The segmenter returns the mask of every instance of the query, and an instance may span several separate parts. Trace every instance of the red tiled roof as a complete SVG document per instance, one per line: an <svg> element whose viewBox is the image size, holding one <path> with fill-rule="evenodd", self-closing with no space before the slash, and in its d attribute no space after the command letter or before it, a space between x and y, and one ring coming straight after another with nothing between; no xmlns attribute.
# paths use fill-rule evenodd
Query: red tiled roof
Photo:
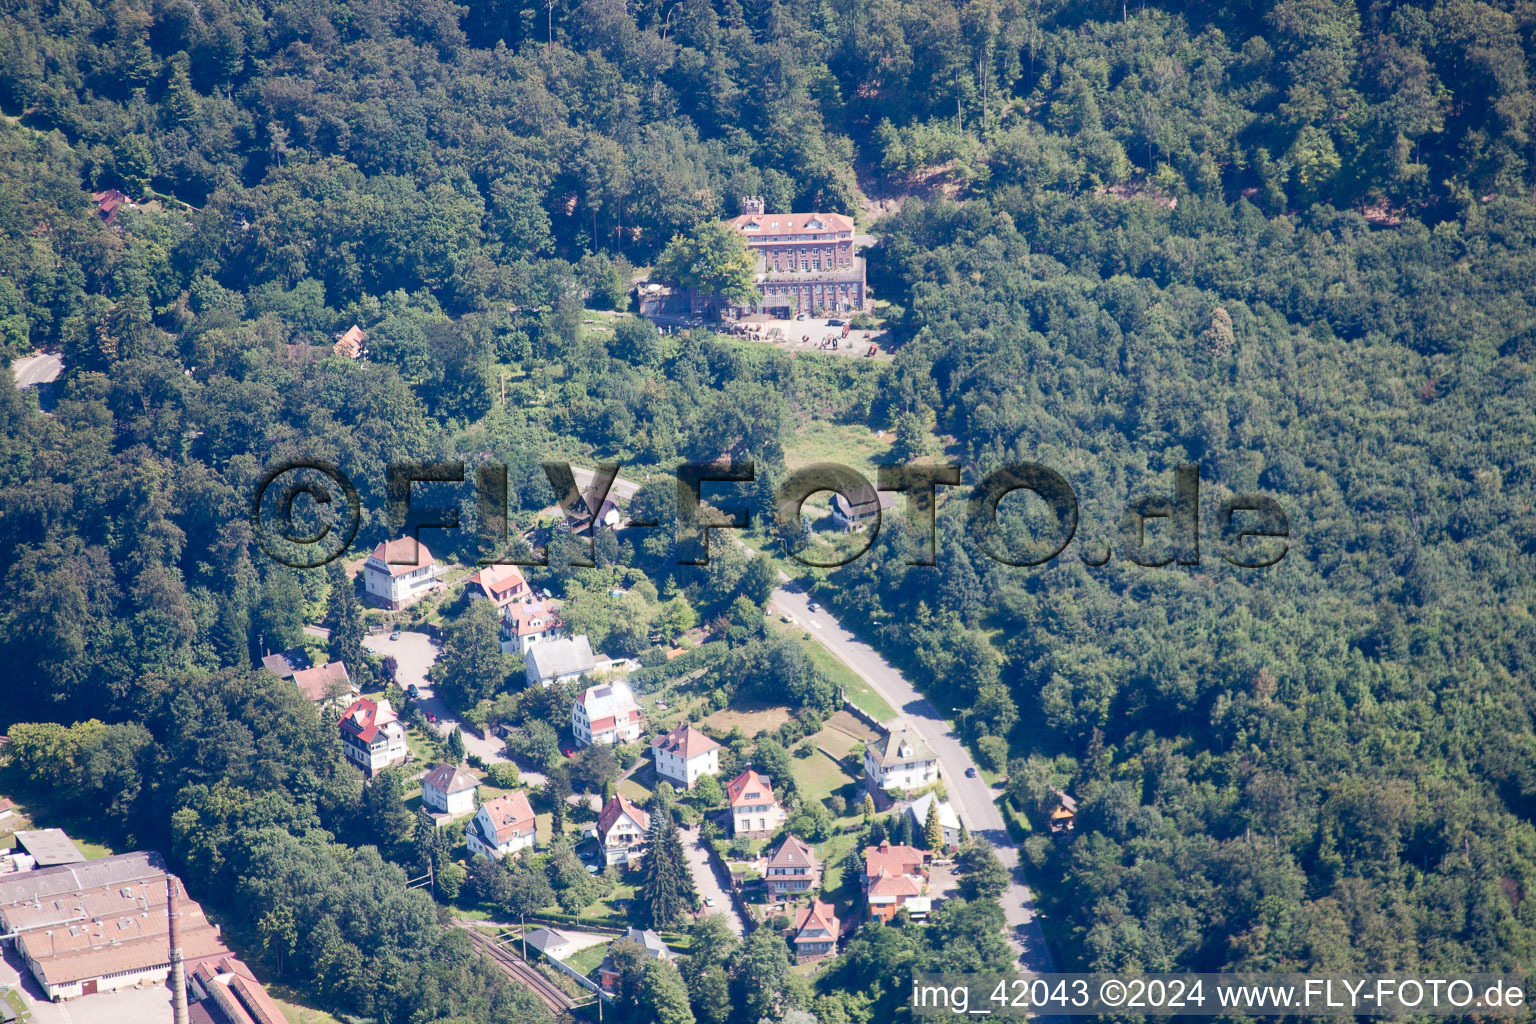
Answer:
<svg viewBox="0 0 1536 1024"><path fill-rule="evenodd" d="M338 339L333 348L336 353L351 358L356 359L360 355L362 342L366 339L367 335L358 325L354 324Z"/></svg>
<svg viewBox="0 0 1536 1024"><path fill-rule="evenodd" d="M433 564L433 558L426 545L410 537L404 537L388 542L381 542L372 553L371 558L385 563L392 575L399 575Z"/></svg>
<svg viewBox="0 0 1536 1024"><path fill-rule="evenodd" d="M385 703L382 708L380 704L366 698L359 698L344 712L339 724L341 729L354 735L366 743L370 743L378 734L379 728L396 720L393 710Z"/></svg>
<svg viewBox="0 0 1536 1024"><path fill-rule="evenodd" d="M890 844L887 840L876 847L869 847L865 849L866 876L871 879L883 874L896 876L919 873L925 861L923 852L910 846Z"/></svg>
<svg viewBox="0 0 1536 1024"><path fill-rule="evenodd" d="M528 592L525 577L517 566L508 564L483 567L469 578L469 584L479 587L482 594L500 607L508 603L520 595Z"/></svg>
<svg viewBox="0 0 1536 1024"><path fill-rule="evenodd" d="M687 761L719 748L720 744L690 724L684 722L668 733L658 737L652 742L652 746L680 756Z"/></svg>
<svg viewBox="0 0 1536 1024"><path fill-rule="evenodd" d="M760 776L752 769L748 769L728 784L727 789L728 803L733 807L746 804L769 803L776 803L769 780Z"/></svg>
<svg viewBox="0 0 1536 1024"><path fill-rule="evenodd" d="M771 868L775 867L803 869L814 869L815 865L814 851L805 843L794 835L789 835L767 861L767 867Z"/></svg>
<svg viewBox="0 0 1536 1024"><path fill-rule="evenodd" d="M523 834L527 831L531 832L535 825L535 817L526 795L520 790L496 798L483 805L481 809L489 819L496 833L495 841L498 847L517 834Z"/></svg>
<svg viewBox="0 0 1536 1024"><path fill-rule="evenodd" d="M513 602L505 607L505 615L511 626L514 635L523 636L547 631L559 625L556 606L552 600L537 600L535 601Z"/></svg>
<svg viewBox="0 0 1536 1024"><path fill-rule="evenodd" d="M332 684L338 682L344 684L343 694L351 690L351 680L345 664L339 661L334 661L321 666L296 671L293 676L294 682L310 701L317 702L325 699Z"/></svg>
<svg viewBox="0 0 1536 1024"><path fill-rule="evenodd" d="M838 937L840 926L832 905L813 898L810 906L802 909L797 913L795 924L795 941L817 942L834 940ZM814 931L818 929L824 931L826 935L806 935L807 930Z"/></svg>
<svg viewBox="0 0 1536 1024"><path fill-rule="evenodd" d="M800 213L778 214L765 213L761 214L743 214L727 222L738 230L747 231L750 225L757 225L751 231L751 235L782 235L786 233L822 235L854 231L854 224L851 218L839 214L823 213ZM808 227L812 222L820 222L820 227Z"/></svg>
<svg viewBox="0 0 1536 1024"><path fill-rule="evenodd" d="M870 881L868 891L869 896L892 897L915 897L922 895L922 883L918 877L905 874L888 874L882 873Z"/></svg>
<svg viewBox="0 0 1536 1024"><path fill-rule="evenodd" d="M634 805L622 795L616 795L602 807L597 822L597 829L600 836L606 835L622 815L628 815L643 832L648 831L650 826L650 817L648 813Z"/></svg>

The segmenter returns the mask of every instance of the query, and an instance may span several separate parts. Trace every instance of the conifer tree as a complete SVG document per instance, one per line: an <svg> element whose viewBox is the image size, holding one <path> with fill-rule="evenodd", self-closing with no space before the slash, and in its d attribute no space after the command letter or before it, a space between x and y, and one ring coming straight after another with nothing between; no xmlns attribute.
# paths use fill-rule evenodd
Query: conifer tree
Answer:
<svg viewBox="0 0 1536 1024"><path fill-rule="evenodd" d="M936 797L930 804L923 836L923 843L925 848L932 851L938 851L944 848L944 837L939 808L939 802Z"/></svg>
<svg viewBox="0 0 1536 1024"><path fill-rule="evenodd" d="M668 815L654 815L648 837L648 846L642 865L643 879L639 894L640 903L646 919L652 928L662 928L674 925L696 906L698 897L685 858L676 826Z"/></svg>

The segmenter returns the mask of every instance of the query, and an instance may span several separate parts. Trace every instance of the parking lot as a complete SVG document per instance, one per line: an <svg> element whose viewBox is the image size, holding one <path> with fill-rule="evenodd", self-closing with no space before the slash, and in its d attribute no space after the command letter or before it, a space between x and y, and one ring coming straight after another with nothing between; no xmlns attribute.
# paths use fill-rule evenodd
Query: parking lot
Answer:
<svg viewBox="0 0 1536 1024"><path fill-rule="evenodd" d="M794 352L814 352L821 351L854 357L870 356L872 347L874 357L886 355L879 342L883 331L851 330L844 337L842 325L829 322L835 320L846 322L842 317L825 318L783 319L759 314L743 318L734 325L722 325L722 329L748 339L777 345Z"/></svg>

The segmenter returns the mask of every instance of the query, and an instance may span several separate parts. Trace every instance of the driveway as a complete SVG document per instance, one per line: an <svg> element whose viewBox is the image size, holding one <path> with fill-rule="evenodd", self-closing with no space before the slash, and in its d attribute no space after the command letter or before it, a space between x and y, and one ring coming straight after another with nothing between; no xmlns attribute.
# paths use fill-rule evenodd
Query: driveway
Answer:
<svg viewBox="0 0 1536 1024"><path fill-rule="evenodd" d="M714 907L704 906L703 913L718 913L724 915L732 931L739 937L745 934L744 924L734 905L722 887L712 867L705 847L696 829L684 829L679 831L687 862L701 900L712 896L715 901Z"/></svg>
<svg viewBox="0 0 1536 1024"><path fill-rule="evenodd" d="M797 583L775 589L769 607L808 626L810 634L870 684L936 752L950 800L973 836L991 843L1012 877L1009 890L1001 897L1011 941L1028 971L1054 972L1053 959L1037 917L1033 895L1023 878L1017 849L1006 830L1003 817L994 801L1002 794L992 789L982 778L967 778L965 771L975 765L963 742L937 708L878 653L840 625L825 609L812 613L809 608L809 598Z"/></svg>
<svg viewBox="0 0 1536 1024"><path fill-rule="evenodd" d="M18 389L51 382L57 379L63 368L62 358L57 354L40 353L18 359L14 362L12 367Z"/></svg>
<svg viewBox="0 0 1536 1024"><path fill-rule="evenodd" d="M363 645L369 651L394 657L397 662L397 682L403 691L416 684L420 698L414 703L426 712L437 716L436 729L443 736L449 735L461 722L436 694L432 685L427 679L427 672L436 661L437 649L427 634L413 631L401 631L398 640L389 640L390 633L372 633L364 638ZM487 763L507 761L502 752L503 742L498 736L483 737L465 726L463 733L466 751L479 757Z"/></svg>

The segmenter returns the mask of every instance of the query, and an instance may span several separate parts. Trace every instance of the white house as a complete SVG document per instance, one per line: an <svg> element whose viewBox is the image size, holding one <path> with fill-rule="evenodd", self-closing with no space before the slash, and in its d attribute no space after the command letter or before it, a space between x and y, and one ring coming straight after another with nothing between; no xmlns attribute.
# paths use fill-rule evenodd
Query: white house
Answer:
<svg viewBox="0 0 1536 1024"><path fill-rule="evenodd" d="M862 489L852 496L852 502L841 494L835 492L831 500L833 520L846 532L861 532L894 507L894 495L889 492L877 492L872 489Z"/></svg>
<svg viewBox="0 0 1536 1024"><path fill-rule="evenodd" d="M937 756L924 740L903 722L866 747L864 759L866 778L871 785L888 792L897 789L914 790L938 780L940 772Z"/></svg>
<svg viewBox="0 0 1536 1024"><path fill-rule="evenodd" d="M627 683L620 680L589 687L572 704L572 726L577 742L582 745L631 743L639 739L643 721L643 712L635 700L631 689Z"/></svg>
<svg viewBox="0 0 1536 1024"><path fill-rule="evenodd" d="M769 780L760 776L752 769L748 769L726 786L727 799L732 815L733 834L737 836L759 837L771 835L785 821L786 813L773 794Z"/></svg>
<svg viewBox="0 0 1536 1024"><path fill-rule="evenodd" d="M408 757L405 731L389 702L385 699L377 702L361 697L347 708L338 723L344 754L370 776L386 767L405 763Z"/></svg>
<svg viewBox="0 0 1536 1024"><path fill-rule="evenodd" d="M370 599L392 609L403 608L431 590L437 583L437 569L428 547L410 536L379 544L364 563L365 591Z"/></svg>
<svg viewBox="0 0 1536 1024"><path fill-rule="evenodd" d="M529 685L549 686L555 683L573 681L594 670L596 663L587 635L579 635L574 637L548 641L536 644L525 653L525 673Z"/></svg>
<svg viewBox="0 0 1536 1024"><path fill-rule="evenodd" d="M595 828L595 835L605 855L605 863L609 865L621 864L629 867L642 856L651 822L650 815L620 795L616 795L601 808Z"/></svg>
<svg viewBox="0 0 1536 1024"><path fill-rule="evenodd" d="M916 835L923 835L933 804L937 803L945 847L956 848L959 844L960 820L948 800L939 800L935 794L927 793L911 802L906 808L905 813L913 819Z"/></svg>
<svg viewBox="0 0 1536 1024"><path fill-rule="evenodd" d="M478 780L458 766L443 764L426 773L421 780L422 804L428 811L456 817L474 812Z"/></svg>
<svg viewBox="0 0 1536 1024"><path fill-rule="evenodd" d="M557 614L558 603L551 599L530 599L515 601L504 607L502 621L503 649L505 653L525 655L537 644L558 638L563 626Z"/></svg>
<svg viewBox="0 0 1536 1024"><path fill-rule="evenodd" d="M466 843L471 853L499 859L512 852L536 847L536 827L534 814L525 794L519 790L493 799L482 806L466 829Z"/></svg>
<svg viewBox="0 0 1536 1024"><path fill-rule="evenodd" d="M689 723L679 725L670 732L656 738L652 743L653 762L658 776L682 788L691 789L700 777L706 775L719 775L719 744Z"/></svg>

